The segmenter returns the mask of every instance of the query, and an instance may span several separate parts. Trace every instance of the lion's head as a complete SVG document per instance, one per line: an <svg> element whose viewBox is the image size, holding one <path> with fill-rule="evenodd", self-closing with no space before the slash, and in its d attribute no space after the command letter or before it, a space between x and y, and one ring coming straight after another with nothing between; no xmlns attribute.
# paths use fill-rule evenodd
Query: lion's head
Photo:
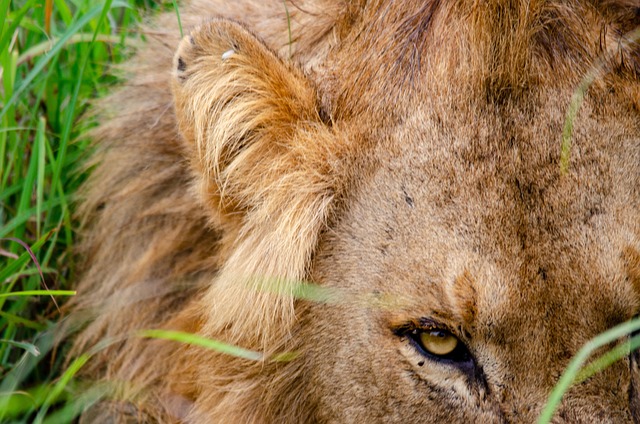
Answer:
<svg viewBox="0 0 640 424"><path fill-rule="evenodd" d="M198 422L533 422L571 359L590 338L637 315L640 310L640 54L632 31L639 22L640 7L632 2L378 1L295 5L289 16L292 46L281 42L273 12L279 4L226 7L215 13L213 2L193 1L186 21L205 11L259 23L259 11L270 10L269 24L252 29L227 18L214 18L198 25L180 43L172 65L173 115L161 119L180 128L149 136L141 124L105 124L99 134L103 139L116 139L127 127L139 128L137 136L125 135L144 157L123 159L127 143L106 151L128 171L145 162L147 180L118 178L119 189L104 189L107 170L98 171L86 214L95 217L87 286L96 286L105 263L121 253L125 262L114 265L126 281L114 284L126 289L140 314L128 321L112 302L79 339L81 346L96 338L156 326L181 329L253 350L263 355L255 362L190 345L136 340L119 345L115 360L106 353L94 372L105 377L137 381L138 408L157 418ZM576 385L565 396L556 414L556 423L640 421L638 358L634 354ZM139 287L175 287L152 301L130 296ZM125 251L100 255L106 239ZM158 71L157 93L166 89L170 79ZM115 222L139 223L138 228L119 230ZM152 53L142 54L138 61L152 61ZM122 300L125 290L106 294ZM153 95L145 93L146 104L153 104Z"/></svg>

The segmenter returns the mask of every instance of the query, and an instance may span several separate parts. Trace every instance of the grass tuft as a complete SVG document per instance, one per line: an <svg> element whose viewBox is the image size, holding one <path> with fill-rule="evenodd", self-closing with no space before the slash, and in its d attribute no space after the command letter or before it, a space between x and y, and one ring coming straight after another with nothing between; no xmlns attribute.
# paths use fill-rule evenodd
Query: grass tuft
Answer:
<svg viewBox="0 0 640 424"><path fill-rule="evenodd" d="M141 11L157 8L157 3L144 0L73 1L51 0L0 0L0 150L0 421L56 423L72 422L85 405L97 399L98 390L87 390L87 396L79 396L75 376L88 357L82 356L68 366L64 366L64 352L54 354L52 334L61 315L58 304L76 293L69 287L76 273L73 255L76 223L72 215L73 195L86 177L83 163L91 153L90 142L84 136L90 124L82 119L91 100L109 92L118 80L107 71L110 65L122 62L129 54L127 44L142 37L136 27L141 19Z"/></svg>

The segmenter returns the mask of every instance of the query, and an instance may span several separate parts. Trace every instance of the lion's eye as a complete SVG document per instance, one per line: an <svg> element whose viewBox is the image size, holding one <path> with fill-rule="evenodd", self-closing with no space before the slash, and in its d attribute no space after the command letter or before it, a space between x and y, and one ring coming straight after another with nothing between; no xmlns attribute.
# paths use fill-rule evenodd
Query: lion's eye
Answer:
<svg viewBox="0 0 640 424"><path fill-rule="evenodd" d="M431 330L433 331L419 332L419 339L422 346L427 352L437 356L445 356L451 354L458 346L459 340L449 332L442 330Z"/></svg>
<svg viewBox="0 0 640 424"><path fill-rule="evenodd" d="M430 360L438 362L450 364L466 372L470 372L474 369L475 363L473 358L465 343L460 340L452 331L448 330L446 326L428 318L421 318L414 321L410 321L391 329L396 335L409 341L418 353ZM421 360L418 364L421 366L425 363Z"/></svg>
<svg viewBox="0 0 640 424"><path fill-rule="evenodd" d="M473 359L469 351L463 342L451 332L429 322L426 322L422 325L417 325L410 323L395 330L396 334L402 337L409 339L418 352L430 359L455 364L457 367L468 368L473 365Z"/></svg>

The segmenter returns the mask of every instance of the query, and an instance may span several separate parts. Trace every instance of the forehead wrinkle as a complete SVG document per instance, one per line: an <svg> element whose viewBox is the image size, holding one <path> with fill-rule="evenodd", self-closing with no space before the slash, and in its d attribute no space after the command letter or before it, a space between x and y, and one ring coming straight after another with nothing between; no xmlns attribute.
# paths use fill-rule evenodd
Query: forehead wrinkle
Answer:
<svg viewBox="0 0 640 424"><path fill-rule="evenodd" d="M508 287L495 265L484 258L479 257L459 244L454 252L444 255L448 260L439 263L437 278L427 281L418 281L397 274L398 282L405 289L397 288L401 291L413 293L413 299L388 315L389 322L397 324L406 323L419 318L432 318L448 326L465 338L473 337L478 326L487 321L502 322L502 312L509 296Z"/></svg>
<svg viewBox="0 0 640 424"><path fill-rule="evenodd" d="M445 294L449 296L449 301L452 307L454 315L461 321L466 328L472 328L477 312L477 298L475 286L475 280L469 271L466 268L463 272L453 279L453 281L445 285Z"/></svg>

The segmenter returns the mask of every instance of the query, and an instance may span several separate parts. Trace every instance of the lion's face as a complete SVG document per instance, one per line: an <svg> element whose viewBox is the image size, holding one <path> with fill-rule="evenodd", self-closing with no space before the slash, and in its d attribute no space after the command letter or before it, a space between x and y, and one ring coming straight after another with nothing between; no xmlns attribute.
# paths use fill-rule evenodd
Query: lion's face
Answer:
<svg viewBox="0 0 640 424"><path fill-rule="evenodd" d="M346 213L326 236L318 257L315 278L318 284L335 288L344 295L324 305L311 304L311 317L305 320L305 334L309 339L313 383L323 417L338 422L371 422L379 419L398 422L534 422L570 360L590 338L638 314L637 272L631 268L638 262L638 215L629 209L629 193L637 192L627 177L624 150L614 130L605 135L597 129L608 123L587 118L581 121L585 132L574 142L575 165L581 170L572 179L560 175L556 132L561 131L563 117L552 100L558 93L540 95L541 110L533 110L516 125L508 126L509 109L480 114L475 107L452 109L449 104L430 101L428 107L418 107L402 125L377 134L382 146L375 155L375 168L353 196ZM556 422L637 422L638 362L630 356L573 388L564 398ZM608 144L608 155L591 150L590 146ZM597 170L609 169L607 176Z"/></svg>
<svg viewBox="0 0 640 424"><path fill-rule="evenodd" d="M110 104L111 110L130 102L116 121L102 123L100 135L115 146L105 152L85 213L98 227L92 229L84 303L96 310L104 294L115 293L113 304L130 305L129 290L162 291L161 302L140 302L133 308L105 309L81 337L79 345L110 337L118 339L146 328L178 329L253 351L233 356L193 344L126 342L101 352L97 367L108 377L140 389L140 410L159 421L254 423L359 422L533 423L572 358L594 336L640 313L640 48L622 35L640 24L637 5L628 1L400 1L394 0L296 1L285 15L282 2L190 0L183 15L191 30L179 43L169 74L172 38L155 40L138 58L139 74ZM570 388L554 418L556 423L640 423L640 378L634 353ZM171 25L175 17L166 15L159 23ZM202 16L223 15L202 23Z"/></svg>
<svg viewBox="0 0 640 424"><path fill-rule="evenodd" d="M303 353L288 369L274 367L284 411L288 401L319 421L350 422L433 420L439 422L534 422L572 357L594 336L637 315L640 307L640 195L636 113L619 111L629 105L600 87L581 106L572 137L570 169L563 169L561 140L575 83L571 80L544 80L532 70L520 79L536 90L513 89L512 75L493 83L510 90L487 89L480 70L435 65L412 80L376 79L379 70L347 45L337 50L329 71L304 76L232 24L214 22L183 41L174 62L178 72L174 89L182 133L197 146L194 162L199 169L216 169L216 180L199 178L200 192L213 208L228 205L240 219L239 236L217 282L204 299L203 308L211 310L205 334L238 335L237 341L281 349L293 344ZM638 364L632 355L570 389L555 417L563 422L633 422L638 419ZM272 297L274 279L281 294L296 290L297 281L308 280L334 294L322 302L300 301L292 311L285 295ZM436 45L424 66L461 60L455 46L443 51ZM254 277L249 284L236 280L240 269ZM251 305L271 304L270 308L238 306L239 297ZM237 316L243 307L242 320L220 321L220 316ZM278 337L263 335L275 327ZM293 332L298 341L287 342Z"/></svg>

